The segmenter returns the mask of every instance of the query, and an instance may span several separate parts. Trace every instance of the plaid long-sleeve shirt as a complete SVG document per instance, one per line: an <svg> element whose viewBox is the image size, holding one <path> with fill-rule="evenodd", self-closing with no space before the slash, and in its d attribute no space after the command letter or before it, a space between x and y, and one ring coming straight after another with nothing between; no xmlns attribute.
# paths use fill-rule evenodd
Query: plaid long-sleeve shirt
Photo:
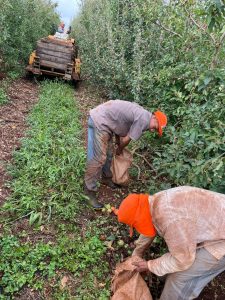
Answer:
<svg viewBox="0 0 225 300"><path fill-rule="evenodd" d="M157 275L162 276L168 273L172 273L188 269L194 263L197 248L203 247L216 258L219 259L225 255L225 195L218 193L198 188L186 186L166 190L149 197L151 212L153 223L159 235L164 238L169 250L169 252L156 259L147 261L149 270ZM149 246L152 240L141 235L137 243L137 247L134 252L136 254Z"/></svg>

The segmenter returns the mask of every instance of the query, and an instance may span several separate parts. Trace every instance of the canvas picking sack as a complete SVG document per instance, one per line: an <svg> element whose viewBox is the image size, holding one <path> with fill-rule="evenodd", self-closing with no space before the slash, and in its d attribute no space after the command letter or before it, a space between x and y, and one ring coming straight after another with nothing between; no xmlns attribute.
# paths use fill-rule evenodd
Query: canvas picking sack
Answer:
<svg viewBox="0 0 225 300"><path fill-rule="evenodd" d="M122 153L119 155L114 155L111 166L111 171L113 175L112 180L115 183L121 185L126 185L128 182L129 178L129 174L128 169L130 168L133 159L132 154L129 150L125 149L123 149Z"/></svg>
<svg viewBox="0 0 225 300"><path fill-rule="evenodd" d="M144 261L140 257L136 256L132 256L122 263L118 264L116 267L115 274L112 280L112 289L113 295L110 300L153 300L149 289L146 283L142 277L139 272L135 271L135 266L131 264L134 262Z"/></svg>

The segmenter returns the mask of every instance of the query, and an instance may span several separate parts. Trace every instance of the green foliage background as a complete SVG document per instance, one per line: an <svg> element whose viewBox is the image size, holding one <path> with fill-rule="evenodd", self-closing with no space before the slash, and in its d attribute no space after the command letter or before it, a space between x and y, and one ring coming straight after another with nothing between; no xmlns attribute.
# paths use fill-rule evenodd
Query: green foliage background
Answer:
<svg viewBox="0 0 225 300"><path fill-rule="evenodd" d="M107 91L109 98L114 99L119 98L137 102L152 111L159 108L168 114L169 124L162 140L149 137L145 139L142 146L147 152L153 163L155 171L150 175L151 179L159 178L162 182L159 187L186 184L204 187L220 191L224 191L225 170L224 166L225 158L225 125L224 121L225 111L225 49L224 45L225 35L225 6L224 1L171 1L166 5L163 1L141 0L83 0L81 14L73 21L74 35L79 44L82 58L82 71L85 76Z"/></svg>
<svg viewBox="0 0 225 300"><path fill-rule="evenodd" d="M29 58L29 54L34 50L36 42L39 38L46 36L52 33L54 33L55 29L59 22L59 17L55 11L55 5L52 1L46 0L0 0L0 32L1 30L0 39L0 68L3 69L9 70L13 68L21 68L21 63L27 62Z"/></svg>

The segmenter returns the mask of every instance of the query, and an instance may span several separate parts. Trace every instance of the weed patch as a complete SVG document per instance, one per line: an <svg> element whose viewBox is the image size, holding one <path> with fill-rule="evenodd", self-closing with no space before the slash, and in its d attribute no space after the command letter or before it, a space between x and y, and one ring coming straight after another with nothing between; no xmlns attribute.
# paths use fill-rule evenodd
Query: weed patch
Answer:
<svg viewBox="0 0 225 300"><path fill-rule="evenodd" d="M11 295L20 290L25 284L34 289L39 290L43 289L47 281L52 281L56 287L60 287L60 276L58 279L56 273L57 272L65 270L73 275L75 280L79 282L80 274L87 271L89 268L91 271L91 276L99 276L97 267L98 263L102 266L101 260L101 256L105 251L105 247L97 237L85 238L83 241L78 235L71 238L62 236L57 240L55 244L50 243L38 243L33 245L29 242L25 243L21 243L17 237L13 236L3 236L0 242L1 256L0 265L0 269L3 273L1 280L1 286L3 287L5 295ZM81 284L79 287L79 293L81 293L88 288ZM77 293L74 289L71 294ZM91 277L89 273L87 277ZM84 282L88 283L85 279Z"/></svg>
<svg viewBox="0 0 225 300"><path fill-rule="evenodd" d="M2 88L0 88L0 105L6 104L8 102L8 98L6 93L4 89Z"/></svg>
<svg viewBox="0 0 225 300"><path fill-rule="evenodd" d="M7 92L6 93L8 86L8 82L9 84L8 80L4 79L5 80L0 81L0 106L5 104L9 101L8 97Z"/></svg>
<svg viewBox="0 0 225 300"><path fill-rule="evenodd" d="M67 219L72 218L77 210L81 196L81 188L83 180L83 175L85 156L81 138L82 131L79 121L79 113L74 103L73 90L68 86L63 86L59 83L43 83L42 90L39 103L35 106L31 115L28 120L30 127L26 137L22 141L21 149L14 154L15 164L10 168L10 172L13 179L11 186L13 192L12 196L3 208L19 217L29 214L31 225L35 222L49 221L53 215Z"/></svg>

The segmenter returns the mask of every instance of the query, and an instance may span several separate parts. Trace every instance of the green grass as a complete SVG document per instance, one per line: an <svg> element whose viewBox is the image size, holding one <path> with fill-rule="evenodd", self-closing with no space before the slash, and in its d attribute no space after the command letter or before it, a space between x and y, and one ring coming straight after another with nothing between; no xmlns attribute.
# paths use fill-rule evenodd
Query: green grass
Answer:
<svg viewBox="0 0 225 300"><path fill-rule="evenodd" d="M23 215L30 214L30 221L32 223L38 220L40 222L49 220L54 216L61 217L64 219L68 219L72 218L78 209L79 204L82 200L82 188L85 157L85 153L82 140L82 132L79 120L80 115L74 103L73 90L68 86L63 86L62 84L49 82L42 85L40 99L38 103L34 108L28 120L30 127L26 138L22 140L22 148L14 154L15 164L9 169L13 179L11 187L13 190L12 198L5 204L5 209L19 217Z"/></svg>
<svg viewBox="0 0 225 300"><path fill-rule="evenodd" d="M2 87L0 87L0 106L6 104L8 101L8 97L6 93L4 88Z"/></svg>
<svg viewBox="0 0 225 300"><path fill-rule="evenodd" d="M54 288L60 296L60 283L61 277L56 275L64 272L73 275L73 280L78 282L80 286L73 286L74 290L70 290L70 295L81 295L86 294L87 290L91 291L94 282L91 278L96 277L96 279L105 271L106 267L100 260L105 251L105 247L96 236L82 238L78 235L79 229L73 237L66 236L68 232L61 233L58 239L53 243L40 243L33 244L29 242L21 243L18 237L7 235L9 236L2 237L0 242L1 254L0 266L4 274L1 280L1 286L3 286L5 296L9 296L20 290L25 284L34 289L43 289L47 281L54 281ZM80 277L83 273L83 282ZM101 272L98 271L101 266Z"/></svg>
<svg viewBox="0 0 225 300"><path fill-rule="evenodd" d="M21 143L20 149L14 153L14 163L10 167L10 172L12 179L10 186L12 192L11 196L1 209L0 216L4 223L4 229L1 234L0 243L0 285L3 290L0 299L12 299L22 291L25 286L40 294L42 298L46 298L45 291L50 291L50 299L109 299L109 294L110 275L108 263L105 257L107 248L99 236L102 230L98 229L99 222L84 222L85 233L78 223L80 213L85 214L84 210L83 181L84 169L86 156L83 144L83 133L80 122L81 116L76 106L73 87L57 82L44 82L41 86L39 101L33 109L28 119L30 127ZM70 279L64 290L59 286L64 275ZM23 229L18 229L17 224L22 224Z"/></svg>

